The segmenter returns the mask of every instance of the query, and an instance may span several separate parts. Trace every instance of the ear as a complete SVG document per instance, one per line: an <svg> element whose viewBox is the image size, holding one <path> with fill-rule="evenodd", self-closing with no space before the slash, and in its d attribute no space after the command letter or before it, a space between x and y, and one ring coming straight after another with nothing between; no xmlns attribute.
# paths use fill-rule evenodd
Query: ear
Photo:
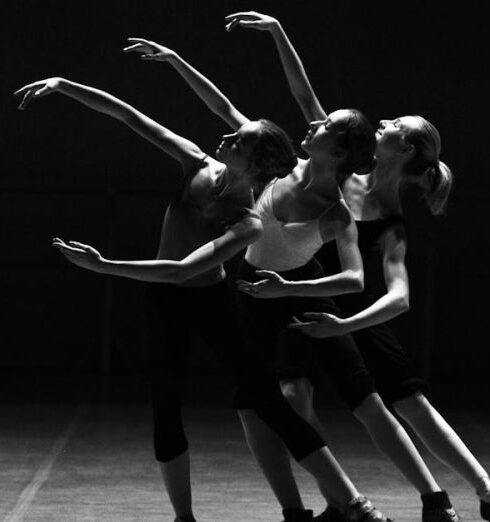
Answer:
<svg viewBox="0 0 490 522"><path fill-rule="evenodd" d="M339 148L334 148L331 154L337 160L343 160L347 156L347 152L343 149Z"/></svg>
<svg viewBox="0 0 490 522"><path fill-rule="evenodd" d="M404 155L407 159L411 157L412 157L415 152L415 148L413 144L408 143L404 140L403 139L399 152Z"/></svg>

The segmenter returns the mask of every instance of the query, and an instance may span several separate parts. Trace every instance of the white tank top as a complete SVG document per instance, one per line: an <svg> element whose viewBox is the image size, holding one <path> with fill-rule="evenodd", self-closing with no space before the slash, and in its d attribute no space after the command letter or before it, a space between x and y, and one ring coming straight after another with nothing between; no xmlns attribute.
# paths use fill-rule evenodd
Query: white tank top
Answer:
<svg viewBox="0 0 490 522"><path fill-rule="evenodd" d="M273 188L277 179L273 179L264 189L257 201L254 210L261 217L263 228L263 233L257 241L248 246L245 256L246 261L257 268L276 271L285 271L294 269L306 264L323 245L323 240L320 229L320 216L314 219L301 222L284 222L277 219L273 211Z"/></svg>

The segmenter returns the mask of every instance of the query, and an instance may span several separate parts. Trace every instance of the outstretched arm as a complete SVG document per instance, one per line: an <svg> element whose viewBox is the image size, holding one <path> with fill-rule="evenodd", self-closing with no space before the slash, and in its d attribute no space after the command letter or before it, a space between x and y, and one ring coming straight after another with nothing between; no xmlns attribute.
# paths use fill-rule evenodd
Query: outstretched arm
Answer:
<svg viewBox="0 0 490 522"><path fill-rule="evenodd" d="M259 217L247 216L228 230L220 237L202 246L180 261L168 260L156 260L124 261L104 259L99 252L89 245L71 241L67 243L58 238L53 239L53 245L71 262L78 266L100 273L150 282L160 282L181 283L198 275L219 266L232 257L258 238L263 230Z"/></svg>
<svg viewBox="0 0 490 522"><path fill-rule="evenodd" d="M318 99L310 83L303 65L300 58L278 20L274 18L254 11L231 14L225 18L227 25L227 30L230 31L236 26L266 31L270 32L274 40L292 93L299 105L308 123L317 120L324 120L327 116Z"/></svg>
<svg viewBox="0 0 490 522"><path fill-rule="evenodd" d="M387 292L370 306L355 315L343 319L331 314L320 314L312 313L304 315L312 321L308 323L297 323L290 326L299 329L308 335L316 337L325 337L341 335L379 324L383 323L409 310L409 288L407 271L405 266L406 244L405 239L392 228L383 238L383 268Z"/></svg>
<svg viewBox="0 0 490 522"><path fill-rule="evenodd" d="M141 59L146 60L168 62L174 67L194 91L204 102L208 106L210 110L216 114L235 130L236 130L249 121L212 82L203 75L172 50L168 48L151 41L140 38L127 38L133 44L123 49L126 52L137 52L142 53Z"/></svg>
<svg viewBox="0 0 490 522"><path fill-rule="evenodd" d="M137 133L181 162L185 169L192 168L202 161L203 153L196 144L174 133L143 114L130 105L103 91L95 88L69 81L62 78L56 77L32 83L23 87L14 93L17 96L24 95L18 108L21 110L25 109L29 102L55 92L63 94L81 103L94 110L114 118L124 123Z"/></svg>
<svg viewBox="0 0 490 522"><path fill-rule="evenodd" d="M363 291L364 277L362 259L357 243L357 229L351 213L342 199L324 215L322 219L329 223L329 229L333 227L341 266L341 272L314 280L298 281L287 281L274 272L261 270L256 272L266 279L254 283L238 281L238 289L256 298L265 298L289 296L332 296Z"/></svg>

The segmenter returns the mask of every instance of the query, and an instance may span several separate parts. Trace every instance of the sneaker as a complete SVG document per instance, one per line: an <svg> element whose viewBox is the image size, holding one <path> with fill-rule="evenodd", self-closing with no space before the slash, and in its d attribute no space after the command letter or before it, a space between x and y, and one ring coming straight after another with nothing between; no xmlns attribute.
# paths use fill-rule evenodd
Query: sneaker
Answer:
<svg viewBox="0 0 490 522"><path fill-rule="evenodd" d="M393 522L392 519L385 518L383 514L373 506L373 505L365 496L361 496L350 502L347 510L343 515L346 521L347 522Z"/></svg>
<svg viewBox="0 0 490 522"><path fill-rule="evenodd" d="M283 514L284 518L283 522L313 522L313 510L308 510L296 508L287 508L283 510Z"/></svg>

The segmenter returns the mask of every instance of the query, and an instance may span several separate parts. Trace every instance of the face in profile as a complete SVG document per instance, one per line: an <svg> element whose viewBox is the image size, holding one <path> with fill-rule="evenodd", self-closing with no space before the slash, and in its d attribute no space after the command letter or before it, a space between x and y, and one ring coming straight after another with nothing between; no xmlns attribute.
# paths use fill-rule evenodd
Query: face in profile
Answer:
<svg viewBox="0 0 490 522"><path fill-rule="evenodd" d="M379 122L379 126L376 132L376 136L377 144L376 149L377 155L390 155L409 151L410 147L406 140L407 135L412 131L419 129L419 123L416 117L410 116L404 116L391 120L382 120Z"/></svg>
<svg viewBox="0 0 490 522"><path fill-rule="evenodd" d="M310 155L325 156L338 156L339 152L339 148L337 144L338 133L345 129L347 123L351 115L348 110L338 110L333 112L324 120L314 121L310 123L310 129L307 134L301 145L303 149Z"/></svg>
<svg viewBox="0 0 490 522"><path fill-rule="evenodd" d="M228 168L241 172L245 172L252 168L254 156L253 149L260 135L261 130L261 126L260 122L250 121L241 126L236 132L232 134L224 135L222 141L216 151L216 158L220 161L226 164Z"/></svg>

